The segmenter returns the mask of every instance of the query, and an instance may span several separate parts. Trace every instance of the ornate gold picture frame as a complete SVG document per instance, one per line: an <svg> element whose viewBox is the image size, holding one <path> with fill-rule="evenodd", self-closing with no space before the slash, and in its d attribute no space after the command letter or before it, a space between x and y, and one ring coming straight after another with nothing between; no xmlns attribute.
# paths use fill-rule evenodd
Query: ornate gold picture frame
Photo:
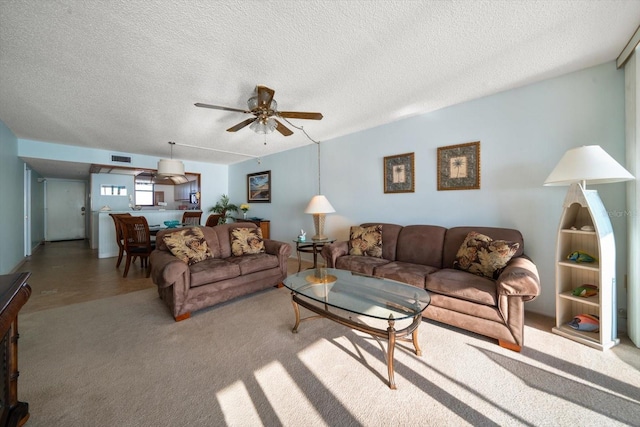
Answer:
<svg viewBox="0 0 640 427"><path fill-rule="evenodd" d="M480 141L462 144L437 148L437 186L438 191L445 190L457 190L480 189Z"/></svg>
<svg viewBox="0 0 640 427"><path fill-rule="evenodd" d="M414 153L406 153L398 155L384 157L384 193L394 193L415 192L415 173Z"/></svg>

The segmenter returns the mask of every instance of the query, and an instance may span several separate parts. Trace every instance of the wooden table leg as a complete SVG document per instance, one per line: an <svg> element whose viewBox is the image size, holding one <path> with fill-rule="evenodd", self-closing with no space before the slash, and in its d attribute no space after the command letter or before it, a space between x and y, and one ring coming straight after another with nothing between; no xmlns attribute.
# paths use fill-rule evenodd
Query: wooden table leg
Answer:
<svg viewBox="0 0 640 427"><path fill-rule="evenodd" d="M293 298L294 294L292 291L292 303L294 310L296 319L295 324L292 330L293 334L298 332L298 327L300 323L300 312L299 307L295 300Z"/></svg>
<svg viewBox="0 0 640 427"><path fill-rule="evenodd" d="M396 332L394 328L395 321L391 315L388 322L389 326L387 330L388 334L388 352L387 359L388 367L389 387L394 390L398 389L397 388L394 378L394 353L396 337Z"/></svg>
<svg viewBox="0 0 640 427"><path fill-rule="evenodd" d="M416 328L412 333L412 338L414 347L416 351L416 355L418 356L422 356L422 352L419 345L418 340L418 327L416 327Z"/></svg>

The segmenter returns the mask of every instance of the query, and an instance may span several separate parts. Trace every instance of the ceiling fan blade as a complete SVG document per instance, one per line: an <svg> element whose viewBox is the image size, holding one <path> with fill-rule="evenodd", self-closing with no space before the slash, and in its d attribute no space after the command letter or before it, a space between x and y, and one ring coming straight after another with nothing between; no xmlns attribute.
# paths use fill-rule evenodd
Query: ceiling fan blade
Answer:
<svg viewBox="0 0 640 427"><path fill-rule="evenodd" d="M258 86L256 87L259 105L259 106L263 106L269 109L274 96L275 91L265 86Z"/></svg>
<svg viewBox="0 0 640 427"><path fill-rule="evenodd" d="M193 104L197 107L215 109L219 110L230 111L246 113L251 113L251 111L240 109L214 105L199 103L198 103Z"/></svg>
<svg viewBox="0 0 640 427"><path fill-rule="evenodd" d="M226 130L229 132L235 132L243 128L257 120L257 117L253 117L255 118L250 118Z"/></svg>
<svg viewBox="0 0 640 427"><path fill-rule="evenodd" d="M282 123L277 120L273 119L276 121L277 125L276 130L282 134L284 136L289 136L293 134L293 132L282 124Z"/></svg>
<svg viewBox="0 0 640 427"><path fill-rule="evenodd" d="M321 113L311 112L304 112L282 111L278 111L277 115L284 118L305 119L316 120L320 120L324 117Z"/></svg>

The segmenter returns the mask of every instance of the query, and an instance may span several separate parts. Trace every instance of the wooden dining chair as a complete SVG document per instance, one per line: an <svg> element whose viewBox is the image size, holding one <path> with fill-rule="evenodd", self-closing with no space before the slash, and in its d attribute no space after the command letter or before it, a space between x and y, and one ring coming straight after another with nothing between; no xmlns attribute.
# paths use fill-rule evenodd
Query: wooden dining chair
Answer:
<svg viewBox="0 0 640 427"><path fill-rule="evenodd" d="M120 265L123 257L124 251L124 239L122 229L119 222L119 217L128 217L132 216L128 213L124 213L118 214L113 213L109 214L112 218L114 223L116 240L119 250L116 266L117 269Z"/></svg>
<svg viewBox="0 0 640 427"><path fill-rule="evenodd" d="M149 256L155 248L152 242L149 227L145 217L139 216L131 216L129 217L122 217L118 218L123 230L124 251L126 255L126 262L123 277L127 277L131 262L135 262L136 258L141 258L141 267L147 267L147 277L150 276Z"/></svg>
<svg viewBox="0 0 640 427"><path fill-rule="evenodd" d="M202 214L202 212L190 211L186 211L183 213L182 222L183 224L196 225L200 225L201 218Z"/></svg>
<svg viewBox="0 0 640 427"><path fill-rule="evenodd" d="M211 227L215 226L219 224L219 221L222 216L221 214L212 214L208 216L205 226L210 227Z"/></svg>

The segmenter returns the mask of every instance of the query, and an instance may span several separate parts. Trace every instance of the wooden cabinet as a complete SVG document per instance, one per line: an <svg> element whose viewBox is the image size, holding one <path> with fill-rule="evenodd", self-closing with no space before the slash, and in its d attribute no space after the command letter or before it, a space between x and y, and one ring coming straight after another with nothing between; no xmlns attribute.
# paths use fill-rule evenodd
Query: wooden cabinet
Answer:
<svg viewBox="0 0 640 427"><path fill-rule="evenodd" d="M262 235L264 239L270 239L270 221L268 220L260 219L262 220L257 220L238 218L232 218L237 222L250 222L255 224L261 229Z"/></svg>
<svg viewBox="0 0 640 427"><path fill-rule="evenodd" d="M601 350L608 349L619 343L617 336L616 308L615 245L612 226L607 212L596 190L584 190L579 184L572 184L563 205L563 211L558 232L556 254L556 325L552 332ZM600 324L599 331L595 332L580 331L568 325L575 316L580 314L598 315ZM573 290L585 284L598 286L598 294L590 297L574 296ZM597 259L593 262L580 262L569 260L568 256L576 251L583 251Z"/></svg>
<svg viewBox="0 0 640 427"><path fill-rule="evenodd" d="M2 343L0 347L2 354L2 389L0 397L0 407L1 411L0 426L22 426L29 417L29 407L27 403L18 401L18 336L18 312L31 296L31 289L26 282L31 273L18 273L0 276L0 330L2 338Z"/></svg>
<svg viewBox="0 0 640 427"><path fill-rule="evenodd" d="M190 182L187 182L187 183L175 185L174 188L174 200L179 201L188 201L189 199L190 187Z"/></svg>
<svg viewBox="0 0 640 427"><path fill-rule="evenodd" d="M179 184L174 186L174 200L179 201L190 201L190 194L195 193L199 191L198 185L198 181L194 180L183 184Z"/></svg>

